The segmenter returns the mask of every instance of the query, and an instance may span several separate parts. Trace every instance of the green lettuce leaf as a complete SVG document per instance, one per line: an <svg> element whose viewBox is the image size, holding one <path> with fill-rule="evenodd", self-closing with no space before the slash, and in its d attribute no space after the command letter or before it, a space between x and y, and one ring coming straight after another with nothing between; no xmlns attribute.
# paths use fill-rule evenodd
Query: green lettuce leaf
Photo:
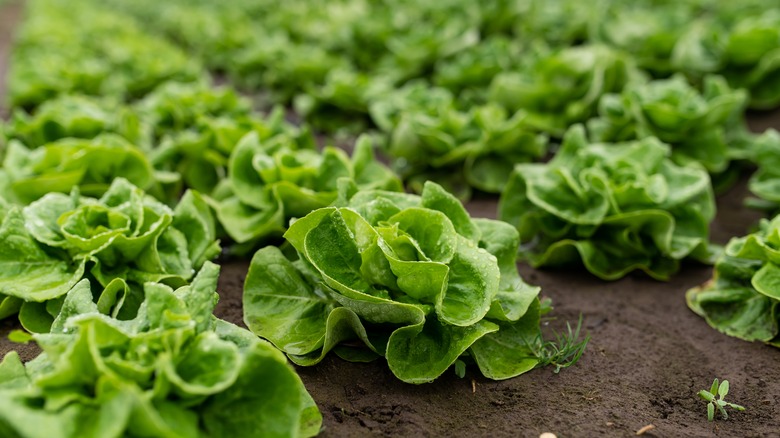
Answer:
<svg viewBox="0 0 780 438"><path fill-rule="evenodd" d="M225 178L229 156L240 139L249 132L283 129L281 117L277 114L267 121L253 114L249 103L229 87L216 88L204 83L167 82L148 95L134 108L149 134L145 142L153 165L158 171L180 176L180 184L207 194L211 193L221 179ZM178 190L173 193L178 195Z"/></svg>
<svg viewBox="0 0 780 438"><path fill-rule="evenodd" d="M678 75L669 79L630 84L618 95L604 95L599 105L599 117L588 121L589 132L595 141L608 142L626 141L653 136L672 146L672 157L678 164L700 163L711 173L720 173L726 170L732 158L741 158L740 148L751 148L738 142L747 134L742 118L747 102L747 94L742 90L731 89L722 77L708 76L704 79L703 91L700 92L688 84L683 76Z"/></svg>
<svg viewBox="0 0 780 438"><path fill-rule="evenodd" d="M676 66L673 60L673 53L696 18L705 14L704 8L697 8L697 2L672 2L661 5L651 1L640 1L628 3L615 1L606 3L597 19L592 20L589 26L590 39L605 44L630 54L639 67L650 72L657 77L665 77L676 71Z"/></svg>
<svg viewBox="0 0 780 438"><path fill-rule="evenodd" d="M65 139L43 145L31 150L15 140L10 143L3 163L2 176L6 200L26 205L51 192L68 193L77 186L81 193L91 196L100 196L104 194L114 179L120 177L141 188L151 187L153 180L153 170L149 159L137 148L129 143L121 137L111 134L103 134L91 140Z"/></svg>
<svg viewBox="0 0 780 438"><path fill-rule="evenodd" d="M727 61L723 73L734 87L745 88L750 92L750 107L760 109L769 109L777 107L780 102L780 82L777 77L780 70L780 13L775 9L769 8L759 15L747 15L735 24L728 36L724 57Z"/></svg>
<svg viewBox="0 0 780 438"><path fill-rule="evenodd" d="M400 180L387 168L375 159L371 140L367 137L358 138L351 160L342 150L327 146L321 153L316 150L310 135L306 134L298 137L289 133L270 133L264 137L257 133L248 134L238 144L230 158L227 184L214 201L217 217L227 233L236 243L251 247L260 241L284 233L290 219L304 216L313 210L331 205L337 198L339 181L343 179L352 181L359 188L371 189L402 190Z"/></svg>
<svg viewBox="0 0 780 438"><path fill-rule="evenodd" d="M750 341L757 341L780 347L780 261L780 217L776 217L770 221L762 220L759 231L746 236L733 238L727 245L724 254L716 261L713 279L701 286L688 291L686 295L688 306L695 312L706 319L709 325L727 335Z"/></svg>
<svg viewBox="0 0 780 438"><path fill-rule="evenodd" d="M101 311L132 318L142 300L138 298L141 286L148 281L163 282L176 287L186 284L197 269L220 253L214 221L206 201L196 192L188 191L174 210L156 201L126 180L118 177L99 199L82 196L76 188L70 195L50 193L22 209L13 206L3 219L0 241L7 250L5 280L0 282L0 293L5 297L14 297L25 302L20 309L20 321L31 331L45 332L60 312L61 297L84 276L94 279L95 295ZM2 316L10 316L16 303L7 302ZM109 292L102 298L103 287Z"/></svg>
<svg viewBox="0 0 780 438"><path fill-rule="evenodd" d="M564 49L547 54L538 54L525 68L514 71L500 73L494 78L489 91L489 99L513 111L523 109L529 113L529 123L559 138L571 124L585 121L594 115L600 97L605 94L620 91L630 78L637 74L631 67L629 59L620 53L599 45L584 45Z"/></svg>
<svg viewBox="0 0 780 438"><path fill-rule="evenodd" d="M336 67L325 76L322 84L311 84L307 86L304 93L296 95L293 101L294 109L310 124L319 130L328 132L354 134L366 131L369 119L368 115L371 101L392 91L393 81L385 76L370 75L364 72L358 71L351 67Z"/></svg>
<svg viewBox="0 0 780 438"><path fill-rule="evenodd" d="M422 84L411 85L384 99L379 99L372 104L371 110L374 121L381 128L389 132L390 140L388 152L396 159L395 167L415 191L421 191L425 181L431 179L440 183L463 199L469 198L472 187L488 192L499 193L511 172L512 163L533 161L544 155L547 144L547 137L539 132L532 123L532 116L525 111L509 112L494 104L474 106L468 112L457 108L455 99L447 90L441 89L430 90Z"/></svg>
<svg viewBox="0 0 780 438"><path fill-rule="evenodd" d="M136 113L126 106L121 105L109 98L102 98L79 95L63 95L46 101L31 114L17 108L5 128L6 138L18 140L26 146L32 149L67 138L92 139L106 133L114 133L126 139L131 143L138 144L142 137L141 123Z"/></svg>
<svg viewBox="0 0 780 438"><path fill-rule="evenodd" d="M285 122L283 110L277 109L266 118L252 112L250 103L230 87L215 88L204 82L187 83L171 81L162 84L140 101L124 105L111 98L87 96L61 96L44 104L31 115L18 108L5 130L5 136L9 141L4 166L8 174L0 179L10 198L26 204L49 191L69 192L75 185L80 185L84 193L99 197L104 179L124 177L169 205L174 205L186 187L210 194L226 176L229 158L234 148L247 133L254 132L265 139L277 135L304 136L308 133ZM86 154L77 153L83 149L89 150ZM14 140L33 150L29 151Z"/></svg>
<svg viewBox="0 0 780 438"><path fill-rule="evenodd" d="M484 39L477 45L468 48L449 57L439 59L436 64L432 79L433 84L448 89L460 98L479 102L486 99L486 91L494 76L503 71L517 68L522 58L522 46L518 41L512 40L500 35L496 35Z"/></svg>
<svg viewBox="0 0 780 438"><path fill-rule="evenodd" d="M3 243L0 253L0 292L6 300L11 297L31 301L43 301L58 298L68 292L84 275L85 261L72 259L53 248L49 248L40 244L26 228L23 213L14 207L4 218L0 230L0 239ZM11 316L4 312L4 317ZM10 305L4 301L3 306Z"/></svg>
<svg viewBox="0 0 780 438"><path fill-rule="evenodd" d="M780 210L780 135L775 129L770 129L756 139L755 144L755 163L759 168L751 177L749 183L749 188L752 193L756 195L759 199L748 199L750 205L764 209L769 210L771 214L777 214Z"/></svg>
<svg viewBox="0 0 780 438"><path fill-rule="evenodd" d="M608 280L618 279L637 268L658 279L666 279L678 269L680 260L687 257L705 261L709 258L708 241L709 223L715 215L713 193L707 173L702 168L677 166L669 160L670 148L653 137L631 142L611 144L588 143L583 126L575 126L567 133L560 151L548 164L518 164L499 202L499 216L517 228L524 246L522 253L535 266L552 266L567 265L581 261L591 273Z"/></svg>
<svg viewBox="0 0 780 438"><path fill-rule="evenodd" d="M245 330L214 317L212 313L218 297L216 291L219 267L207 261L191 284L175 290L155 282L144 285L146 299L133 320L120 321L101 314L92 300L89 281L85 279L68 292L51 333L33 336L44 353L24 366L15 352L8 353L0 365L0 430L10 435L24 437L110 437L133 436L186 437L240 435L244 436L307 437L319 433L321 416L300 380L281 353Z"/></svg>
<svg viewBox="0 0 780 438"><path fill-rule="evenodd" d="M777 79L777 73L780 66L780 32L777 27L780 22L780 14L775 8L767 8L759 2L741 2L739 3L725 3L715 10L714 16L704 16L695 21L695 26L681 28L685 32L675 46L672 55L672 65L697 81L710 72L724 76L732 87L746 89L750 95L749 107L757 109L774 109L780 102L780 83Z"/></svg>
<svg viewBox="0 0 780 438"><path fill-rule="evenodd" d="M534 368L539 362L526 343L539 335L538 288L523 283L514 264L519 242L518 232L508 224L486 219L472 220L458 200L434 183L426 183L421 196L371 189L341 194L337 206L318 209L292 223L285 236L299 258L289 258L275 247L265 247L254 255L244 288L244 319L251 331L273 343L299 365L316 365L331 349L347 360L361 361L384 355L393 374L407 383L424 383L434 380L464 355L479 355L478 365L486 376L496 379L509 378ZM500 349L491 346L505 341L518 348ZM481 348L477 347L481 339L498 336Z"/></svg>

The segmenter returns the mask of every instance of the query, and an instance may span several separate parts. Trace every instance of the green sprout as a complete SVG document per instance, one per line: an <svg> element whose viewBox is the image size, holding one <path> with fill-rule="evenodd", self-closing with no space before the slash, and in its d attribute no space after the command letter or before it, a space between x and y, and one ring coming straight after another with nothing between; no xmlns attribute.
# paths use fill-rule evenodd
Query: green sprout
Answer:
<svg viewBox="0 0 780 438"><path fill-rule="evenodd" d="M466 369L466 364L463 360L459 359L457 359L454 364L454 369L457 376L461 379L465 377Z"/></svg>
<svg viewBox="0 0 780 438"><path fill-rule="evenodd" d="M544 367L550 365L554 366L553 372L557 374L561 369L569 367L577 363L583 354L587 345L590 340L590 336L586 335L582 341L579 340L583 321L581 314L576 328L572 329L571 325L567 322L567 333L559 333L553 330L554 340L543 340L541 332L533 342L526 342L527 346L533 352L533 356L539 360L537 367Z"/></svg>
<svg viewBox="0 0 780 438"><path fill-rule="evenodd" d="M723 419L728 419L728 414L725 408L727 406L738 411L744 411L745 407L733 403L727 402L724 399L729 390L729 382L725 380L719 384L719 380L715 378L710 390L702 390L698 392L699 397L709 402L707 409L709 421L714 421L715 409L717 407Z"/></svg>

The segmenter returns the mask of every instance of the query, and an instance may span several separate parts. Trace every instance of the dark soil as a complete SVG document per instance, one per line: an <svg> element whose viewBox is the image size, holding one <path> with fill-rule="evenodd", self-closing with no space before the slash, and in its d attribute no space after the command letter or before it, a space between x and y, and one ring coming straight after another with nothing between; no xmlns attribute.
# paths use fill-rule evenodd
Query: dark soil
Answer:
<svg viewBox="0 0 780 438"><path fill-rule="evenodd" d="M712 268L689 263L669 283L657 282L643 275L633 275L616 282L602 282L580 269L539 272L521 263L520 270L526 280L542 286L543 296L552 297L555 307L549 326L560 330L567 321L575 322L582 313L584 326L592 338L580 363L555 375L551 369L539 369L513 379L498 382L485 379L471 368L463 380L450 371L433 383L419 386L407 385L395 379L383 361L355 365L331 356L315 367L298 369L304 382L323 412L324 422L323 436L510 436L533 437L549 431L560 437L626 437L651 424L655 427L644 435L660 437L780 437L780 351L761 344L753 344L721 335L685 307L684 292L710 278ZM731 236L744 234L760 215L743 207L746 180L718 199L719 214L711 229L714 241L724 244ZM216 315L236 323L242 322L241 295L247 262L225 263L220 283L221 300ZM708 388L715 377L731 381L730 399L747 407L745 412L733 414L728 421L707 422L706 404L695 396L698 390ZM14 320L0 321L0 354L16 348L25 360L35 356L35 346L15 345L6 340L7 333L18 326ZM0 79L5 67L3 60L8 48L8 23L14 23L18 8L0 8ZM474 216L495 217L495 199L485 198L468 204ZM751 116L761 127L780 126L779 114Z"/></svg>

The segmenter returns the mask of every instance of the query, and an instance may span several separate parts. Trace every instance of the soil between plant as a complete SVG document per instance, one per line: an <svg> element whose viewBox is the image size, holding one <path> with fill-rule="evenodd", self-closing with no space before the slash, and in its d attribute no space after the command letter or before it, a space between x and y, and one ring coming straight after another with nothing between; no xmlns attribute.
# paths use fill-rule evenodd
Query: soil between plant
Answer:
<svg viewBox="0 0 780 438"><path fill-rule="evenodd" d="M730 338L710 328L704 321L685 307L684 291L709 279L712 267L688 263L670 282L658 282L638 273L614 282L601 281L579 268L567 270L536 270L520 263L521 274L528 282L542 286L542 295L552 298L555 309L548 327L561 330L567 321L574 323L582 313L584 328L592 338L580 363L555 375L550 368L535 370L517 378L496 382L480 377L477 369L469 369L463 380L450 371L431 384L415 386L398 382L382 360L367 364L352 364L331 356L315 367L297 369L324 416L323 437L382 436L490 436L535 437L544 432L553 432L559 437L632 437L638 429L651 424L656 426L644 436L667 437L780 437L780 350ZM742 206L747 184L745 179L718 200L718 216L712 226L712 240L724 244L730 237L745 234L761 215ZM242 325L241 295L248 262L225 262L219 288L221 300L216 310L217 316ZM728 421L706 421L706 404L695 395L698 390L708 388L715 377L731 381L730 400L748 407L745 412L733 414ZM21 9L12 4L0 8L0 98L4 98L4 78L11 25L17 21ZM7 340L8 333L19 326L15 319L0 320L0 355L16 348L24 360L32 359L39 351L36 346L14 344ZM473 216L495 217L496 198L480 198L467 205ZM751 115L753 126L780 128L780 113Z"/></svg>

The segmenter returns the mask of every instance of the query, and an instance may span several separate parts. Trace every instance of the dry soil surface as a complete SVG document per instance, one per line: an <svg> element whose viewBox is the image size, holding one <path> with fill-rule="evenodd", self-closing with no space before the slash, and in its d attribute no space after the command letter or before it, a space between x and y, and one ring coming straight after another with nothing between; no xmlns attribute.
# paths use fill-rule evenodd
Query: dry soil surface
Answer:
<svg viewBox="0 0 780 438"><path fill-rule="evenodd" d="M729 338L712 329L685 306L684 292L711 277L711 267L688 263L670 282L657 282L643 275L632 275L615 282L600 281L580 269L541 271L519 264L525 280L542 286L542 294L553 299L555 307L549 326L561 329L566 321L575 321L582 313L585 330L593 337L579 364L555 374L549 369L539 369L506 381L489 381L470 369L462 380L450 371L433 383L417 386L398 382L382 361L366 364L352 364L331 356L316 367L298 369L306 385L321 409L325 420L322 436L491 436L534 437L544 432L553 432L559 437L629 437L651 424L655 426L643 435L661 437L780 437L780 350ZM744 177L738 186L718 198L719 214L712 227L713 240L724 244L731 236L744 234L760 215L741 206L746 193ZM242 322L241 293L247 262L225 262L220 283L221 301L217 308L217 315L238 324ZM714 377L731 381L730 399L747 407L745 412L733 414L728 421L707 422L706 404L695 396L698 390L708 388ZM19 7L0 7L0 79L3 75L11 25L19 18ZM11 319L0 322L0 354L16 348L26 360L35 356L36 347L10 344L5 337L18 324ZM495 217L496 199L484 198L467 205L474 216ZM780 127L778 114L750 115L754 127ZM4 89L0 81L0 99Z"/></svg>

